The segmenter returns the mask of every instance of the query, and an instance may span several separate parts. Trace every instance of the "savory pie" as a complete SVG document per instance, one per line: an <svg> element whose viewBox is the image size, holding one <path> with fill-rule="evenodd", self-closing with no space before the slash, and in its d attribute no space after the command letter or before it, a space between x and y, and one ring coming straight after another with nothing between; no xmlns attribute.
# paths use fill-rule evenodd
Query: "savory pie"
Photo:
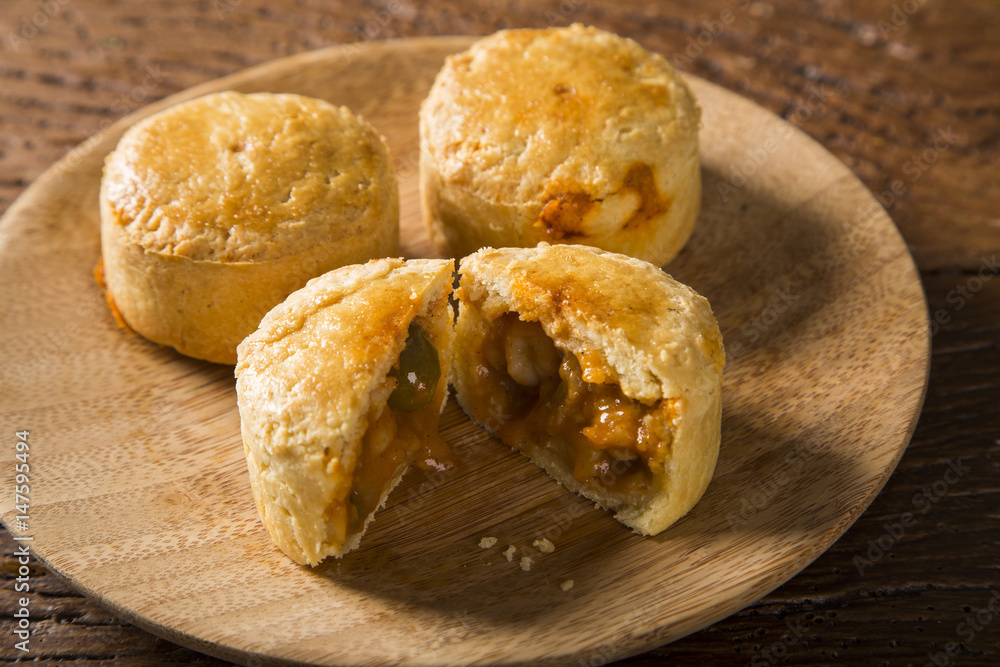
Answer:
<svg viewBox="0 0 1000 667"><path fill-rule="evenodd" d="M564 28L503 30L477 41L471 48L446 60L420 110L420 183L423 214L435 247L447 256L462 257L482 247L533 247L539 242L592 245L664 265L678 253L692 233L700 209L701 191L698 136L700 112L692 92L666 59L612 33L576 24Z"/></svg>
<svg viewBox="0 0 1000 667"><path fill-rule="evenodd" d="M398 188L385 141L372 126L346 109L314 98L285 94L221 92L175 105L138 122L126 132L106 161L100 192L103 281L110 306L121 324L158 343L174 347L185 355L233 365L238 343L256 328L264 314L307 280L340 266L398 253Z"/></svg>
<svg viewBox="0 0 1000 667"><path fill-rule="evenodd" d="M561 484L615 513L616 518L640 534L655 535L689 511L703 494L713 474L720 446L722 373L725 357L721 335L707 300L648 262L582 245L542 245L535 248L487 248L461 260L453 380L459 405L476 421L544 469Z"/></svg>
<svg viewBox="0 0 1000 667"><path fill-rule="evenodd" d="M438 419L446 398L454 334L454 313L449 303L455 266L451 260L378 259L365 264L340 268L310 281L267 314L258 327L238 348L237 393L246 457L256 505L266 529L279 548L298 563L315 565L328 556L339 557L357 546L369 523L411 462L438 468L450 466L448 447L438 435Z"/></svg>

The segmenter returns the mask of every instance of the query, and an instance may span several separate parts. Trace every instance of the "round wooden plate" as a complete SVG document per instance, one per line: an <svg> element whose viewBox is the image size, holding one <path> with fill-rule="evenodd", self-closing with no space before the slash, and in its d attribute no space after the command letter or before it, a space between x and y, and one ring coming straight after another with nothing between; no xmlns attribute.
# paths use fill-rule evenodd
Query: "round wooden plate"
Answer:
<svg viewBox="0 0 1000 667"><path fill-rule="evenodd" d="M121 616L172 641L236 662L287 661L326 664L599 663L631 655L693 632L757 600L805 567L845 531L884 485L910 438L925 392L929 353L928 321L918 275L897 229L847 167L794 127L733 93L689 76L704 113L702 133L704 200L700 223L685 251L666 270L710 298L730 354L725 376L722 450L709 492L689 515L657 537L641 538L556 483L470 422L452 401L445 413L441 431L460 456L461 468L446 474L408 473L356 552L313 569L297 566L273 546L258 519L245 470L232 368L191 360L118 329L91 274L99 255L98 192L102 161L127 125L170 104L215 90L296 92L347 105L373 123L388 139L401 177L403 249L410 257L433 254L419 217L417 189L417 109L446 55L466 48L470 38L427 38L328 49L275 61L167 98L101 132L45 173L11 207L0 224L2 398L5 450L2 520L16 536L30 537L34 553L84 592ZM13 482L15 430L29 430L30 508L27 526L17 526ZM556 546L553 553L541 553L532 543L545 537ZM498 538L491 549L478 546L482 537ZM534 561L529 572L518 566L523 555Z"/></svg>

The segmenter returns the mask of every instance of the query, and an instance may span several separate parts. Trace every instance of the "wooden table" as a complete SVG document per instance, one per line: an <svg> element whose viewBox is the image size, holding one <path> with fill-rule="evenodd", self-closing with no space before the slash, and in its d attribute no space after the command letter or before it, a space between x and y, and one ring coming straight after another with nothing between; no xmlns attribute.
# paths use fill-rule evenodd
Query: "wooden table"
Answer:
<svg viewBox="0 0 1000 667"><path fill-rule="evenodd" d="M818 1L680 0L659 5L634 0L516 3L443 1L426 7L404 0L373 3L264 0L114 2L106 0L6 0L0 11L0 208L4 210L37 175L75 146L128 112L176 91L270 59L331 45L418 35L486 34L505 27L563 25L578 21L616 31L670 57L681 68L729 88L790 119L843 160L882 200L904 235L920 269L934 326L931 380L913 441L882 493L843 538L804 571L754 605L680 641L626 661L632 664L777 664L1000 665L1000 335L1000 145L1000 14L991 0ZM113 659L126 665L226 664L167 642L117 619L33 561L33 649L26 655L14 649L16 543L3 531L3 579L0 658L83 664Z"/></svg>

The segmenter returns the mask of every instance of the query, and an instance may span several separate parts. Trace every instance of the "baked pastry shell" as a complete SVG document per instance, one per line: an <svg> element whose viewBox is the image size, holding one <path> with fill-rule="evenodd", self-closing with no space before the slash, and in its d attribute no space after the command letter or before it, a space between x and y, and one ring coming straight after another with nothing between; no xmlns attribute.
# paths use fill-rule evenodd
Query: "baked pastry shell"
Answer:
<svg viewBox="0 0 1000 667"><path fill-rule="evenodd" d="M371 160L355 168L371 171L363 176L371 183L366 206L359 214L345 217L337 209L305 210L303 215L322 216L350 230L332 242L325 237L322 226L293 226L253 240L263 258L234 259L231 247L221 257L210 253L190 254L176 250L192 243L203 243L199 229L241 224L245 221L233 216L227 192L209 191L204 196L220 199L216 222L205 221L202 201L192 202L191 219L168 219L175 232L166 240L147 231L131 229L125 209L131 210L132 201L118 200L111 193L114 178L135 179L137 192L143 193L147 169L154 172L162 167L155 155L139 156L136 168L116 168L112 177L107 171L119 150L136 151L135 143L162 118L182 118L187 106L209 98L199 98L151 116L128 130L114 152L108 156L99 196L103 277L106 294L128 328L157 343L173 347L188 356L225 364L237 363L236 346L254 330L266 312L310 279L334 268L399 253L399 210L398 187L385 141L363 119L319 100L299 98L331 114L347 115L346 127L356 128L371 140ZM265 99L299 96L254 94ZM155 178L169 183L171 174L156 174ZM219 93L218 97L239 96L234 93Z"/></svg>
<svg viewBox="0 0 1000 667"><path fill-rule="evenodd" d="M674 399L673 438L658 485L641 503L623 503L620 497L576 480L564 462L544 446L546 436L542 432L528 457L566 487L615 512L618 519L640 534L656 535L691 510L710 484L718 457L721 438L721 382L725 358L721 335L707 300L652 265L630 257L583 246L541 244L534 249L484 249L462 260L454 365L454 384L459 405L471 416L476 412L471 397L478 382L476 341L481 340L487 324L505 312L517 312L522 320L539 322L546 334L562 351L606 368L606 381L616 383L628 398L648 404L665 399ZM479 422L485 429L495 432L497 424Z"/></svg>
<svg viewBox="0 0 1000 667"><path fill-rule="evenodd" d="M447 58L420 110L420 189L424 219L434 246L442 253L460 258L484 247L533 247L539 242L585 244L633 256L663 266L679 253L694 229L701 206L701 176L698 149L699 108L689 88L664 57L646 51L636 43L607 32L575 24L566 28L503 31L479 40L468 51ZM620 77L624 62L635 75ZM533 62L545 62L546 68L534 67ZM524 72L518 69L523 52Z"/></svg>
<svg viewBox="0 0 1000 667"><path fill-rule="evenodd" d="M174 348L187 356L230 365L237 363L236 348L245 337L253 332L265 314L289 294L302 286L312 277L341 266L395 253L398 249L398 227L372 220L369 234L334 246L319 244L310 252L290 256L277 260L258 262L223 262L193 259L145 250L123 236L120 225L108 222L114 215L102 197L102 255L105 288L129 327L151 341ZM398 200L392 199L386 217L398 219Z"/></svg>
<svg viewBox="0 0 1000 667"><path fill-rule="evenodd" d="M377 508L367 516L361 531L340 545L328 543L324 512L332 501L348 497L370 410L384 406L388 395L386 375L405 345L409 323L419 317L434 342L443 371L432 402L440 411L445 405L454 337L453 312L447 299L452 287L452 260L405 260L392 258L337 269L310 281L267 314L257 330L239 346L239 362L235 368L238 405L247 464L255 501L262 522L275 544L297 563L315 565L328 556L339 557L358 546L366 529L406 470L402 466L383 491Z"/></svg>

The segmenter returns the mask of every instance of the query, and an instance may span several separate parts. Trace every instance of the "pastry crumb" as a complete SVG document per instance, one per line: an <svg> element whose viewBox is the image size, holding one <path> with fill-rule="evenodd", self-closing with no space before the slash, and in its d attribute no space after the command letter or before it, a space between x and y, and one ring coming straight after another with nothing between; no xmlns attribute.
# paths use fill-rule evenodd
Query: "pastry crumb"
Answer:
<svg viewBox="0 0 1000 667"><path fill-rule="evenodd" d="M554 552L556 546L551 541L546 538L541 538L543 539L533 541L533 544L539 551L546 554Z"/></svg>
<svg viewBox="0 0 1000 667"><path fill-rule="evenodd" d="M509 545L507 549L503 552L508 562L512 562L514 556L516 552L516 547L513 545Z"/></svg>
<svg viewBox="0 0 1000 667"><path fill-rule="evenodd" d="M560 587L562 591L566 592L573 588L574 582L571 578L560 583Z"/></svg>
<svg viewBox="0 0 1000 667"><path fill-rule="evenodd" d="M479 541L478 545L480 548L487 549L491 548L496 545L498 541L496 537L484 537Z"/></svg>
<svg viewBox="0 0 1000 667"><path fill-rule="evenodd" d="M533 561L530 557L525 556L521 558L520 563L520 567L524 572L530 571Z"/></svg>

